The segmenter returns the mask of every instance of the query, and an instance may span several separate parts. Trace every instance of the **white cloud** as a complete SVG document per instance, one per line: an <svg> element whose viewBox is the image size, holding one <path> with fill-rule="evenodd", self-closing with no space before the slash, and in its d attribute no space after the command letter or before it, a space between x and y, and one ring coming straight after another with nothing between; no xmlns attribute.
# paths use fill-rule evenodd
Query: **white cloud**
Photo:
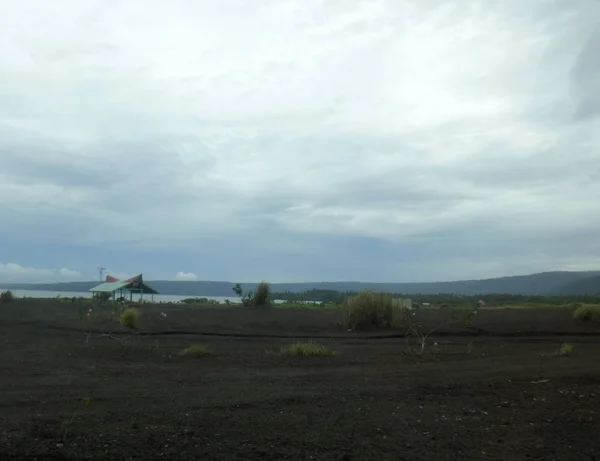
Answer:
<svg viewBox="0 0 600 461"><path fill-rule="evenodd" d="M61 268L58 272L59 276L64 278L73 279L81 278L82 274L78 271L72 270L65 268Z"/></svg>
<svg viewBox="0 0 600 461"><path fill-rule="evenodd" d="M20 265L16 263L4 263L0 262L0 282L12 282L16 283L23 282L45 282L68 281L82 277L80 272L64 268L58 270L28 267Z"/></svg>
<svg viewBox="0 0 600 461"><path fill-rule="evenodd" d="M48 4L40 0L5 0L0 25L0 211L12 219L0 223L0 236L54 244L175 251L200 246L208 239L252 239L257 246L285 248L303 236L353 236L407 245L434 232L455 239L477 226L475 239L525 241L544 235L565 242L600 226L600 168L596 157L600 142L600 109L591 76L599 73L594 33L600 5L592 0L571 3L506 1L491 5L480 0L441 6L428 1L372 0L341 2L267 0L258 6L244 1L123 3L59 1L61 15L51 15ZM563 247L552 261L563 261L576 250ZM512 249L513 260L534 258L525 251ZM492 255L495 246L490 242L481 254ZM286 258L274 256L273 265Z"/></svg>
<svg viewBox="0 0 600 461"><path fill-rule="evenodd" d="M187 272L178 272L175 277L175 280L186 281L193 281L198 279L198 277L196 274Z"/></svg>

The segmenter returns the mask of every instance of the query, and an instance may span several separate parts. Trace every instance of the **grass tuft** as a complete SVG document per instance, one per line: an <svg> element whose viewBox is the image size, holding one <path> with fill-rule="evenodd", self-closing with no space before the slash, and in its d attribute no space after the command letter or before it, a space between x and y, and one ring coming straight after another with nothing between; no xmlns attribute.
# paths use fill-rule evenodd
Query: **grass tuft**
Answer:
<svg viewBox="0 0 600 461"><path fill-rule="evenodd" d="M391 294L381 293L376 293L366 290L345 300L342 306L342 325L347 328L355 331L371 329L387 329L396 327L402 325L404 311L410 312L402 308L400 300L393 298Z"/></svg>
<svg viewBox="0 0 600 461"><path fill-rule="evenodd" d="M120 317L120 321L121 325L127 328L135 330L139 328L139 313L136 309L132 308L126 308L123 312Z"/></svg>
<svg viewBox="0 0 600 461"><path fill-rule="evenodd" d="M600 323L600 305L586 304L580 306L576 308L573 314L573 319L584 322L591 322Z"/></svg>
<svg viewBox="0 0 600 461"><path fill-rule="evenodd" d="M253 297L253 305L256 307L264 307L269 306L271 302L270 297L270 285L266 282L262 281L257 287Z"/></svg>
<svg viewBox="0 0 600 461"><path fill-rule="evenodd" d="M8 303L13 301L14 299L13 293L9 290L5 291L0 293L0 303Z"/></svg>
<svg viewBox="0 0 600 461"><path fill-rule="evenodd" d="M312 341L304 342L300 341L290 345L282 347L280 351L282 355L291 356L331 356L335 355L335 351L325 346Z"/></svg>
<svg viewBox="0 0 600 461"><path fill-rule="evenodd" d="M559 347L558 355L563 356L569 356L573 353L574 345L569 343L562 343L560 349Z"/></svg>
<svg viewBox="0 0 600 461"><path fill-rule="evenodd" d="M194 344L180 351L180 355L183 356L200 357L204 357L212 355L212 351L206 346L198 344Z"/></svg>

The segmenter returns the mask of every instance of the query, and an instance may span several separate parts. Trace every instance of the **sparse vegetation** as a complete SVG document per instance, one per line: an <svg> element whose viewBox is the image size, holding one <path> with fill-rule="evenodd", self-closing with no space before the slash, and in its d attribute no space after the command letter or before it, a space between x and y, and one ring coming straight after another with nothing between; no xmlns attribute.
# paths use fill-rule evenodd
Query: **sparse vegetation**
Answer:
<svg viewBox="0 0 600 461"><path fill-rule="evenodd" d="M411 313L405 314L405 320L408 325L408 328L405 335L406 341L406 352L412 354L423 355L427 350L428 345L427 341L430 335L444 327L454 324L462 323L465 325L469 325L473 317L477 315L478 309L477 305L462 315L457 311L452 315L451 319L441 323L433 328L427 328L419 322L414 320ZM411 338L417 340L419 345L416 349L410 346L410 342ZM468 344L468 353L471 353L472 341Z"/></svg>
<svg viewBox="0 0 600 461"><path fill-rule="evenodd" d="M237 283L232 289L232 290L236 295L237 296L241 298L241 301L243 305L249 307L253 305L253 292L251 291L244 294L240 283Z"/></svg>
<svg viewBox="0 0 600 461"><path fill-rule="evenodd" d="M133 308L126 308L122 313L119 320L121 325L125 327L136 331L139 327L140 322L139 321L139 314L137 310Z"/></svg>
<svg viewBox="0 0 600 461"><path fill-rule="evenodd" d="M342 325L346 328L355 331L377 328L382 329L389 329L402 324L403 320L403 311L409 311L406 309L402 309L401 300L393 298L392 294L380 293L375 293L371 291L364 291L346 299L342 306Z"/></svg>
<svg viewBox="0 0 600 461"><path fill-rule="evenodd" d="M0 295L0 303L8 303L13 301L14 299L14 297L12 291L8 290L7 291L1 292Z"/></svg>
<svg viewBox="0 0 600 461"><path fill-rule="evenodd" d="M70 418L67 420L63 421L60 425L58 432L59 442L63 443L67 440L70 430L74 423L76 418L84 407L88 406L90 402L89 398L82 399Z"/></svg>
<svg viewBox="0 0 600 461"><path fill-rule="evenodd" d="M262 281L257 287L256 292L250 291L244 294L240 283L236 284L232 289L237 296L240 297L243 305L249 307L266 307L271 304L270 287L267 282Z"/></svg>
<svg viewBox="0 0 600 461"><path fill-rule="evenodd" d="M197 297L193 298L187 298L180 301L181 303L188 304L214 305L221 305L220 301L217 300L204 297Z"/></svg>
<svg viewBox="0 0 600 461"><path fill-rule="evenodd" d="M199 344L193 344L179 352L181 356L200 357L205 357L213 354L212 352L207 346Z"/></svg>
<svg viewBox="0 0 600 461"><path fill-rule="evenodd" d="M568 356L572 354L573 353L574 345L566 342L561 344L560 349L559 347L558 355L563 356Z"/></svg>
<svg viewBox="0 0 600 461"><path fill-rule="evenodd" d="M293 344L283 347L282 347L280 351L282 355L291 356L330 356L335 355L335 351L321 344L311 341L300 341Z"/></svg>
<svg viewBox="0 0 600 461"><path fill-rule="evenodd" d="M469 434L469 443L460 445L462 459L533 457L541 451L535 443L519 447L519 433L529 437L533 428L549 428L549 422L574 421L561 427L561 438L553 431L540 432L540 443L563 458L587 458L598 449L594 437L581 437L583 423L596 422L600 342L579 332L592 332L598 324L584 324L572 319L575 308L548 309L537 312L479 310L467 328L464 324L472 313L469 309L402 309L412 317L403 321L420 325L425 336L436 326L456 322L428 335L423 354L405 355L403 334L408 326L366 334L349 333L336 327L342 311L237 307L198 309L175 304L138 307L141 328L133 330L118 323L123 310L132 306L60 303L54 300L18 300L12 305L0 306L0 320L5 338L0 357L7 372L0 376L0 388L15 391L3 393L3 406L14 411L0 420L1 459L22 459L24 453L42 459L112 459L124 452L140 459L170 458L246 459L270 453L288 459L317 458L324 453L345 454L353 434L365 433L369 443L350 443L356 459L381 459L398 452L398 433L406 453L416 459L431 459L455 452L460 434ZM87 321L91 338L88 348L80 343ZM243 433L247 435L240 443L217 443ZM533 411L522 419L518 405L523 403ZM335 431L318 440L321 428L333 426ZM422 343L411 336L409 346L417 351ZM436 436L432 443L422 443L429 433ZM514 437L507 450L507 428ZM89 408L84 406L82 397L92 397ZM360 428L355 421L368 418ZM542 331L545 337L530 340Z"/></svg>
<svg viewBox="0 0 600 461"><path fill-rule="evenodd" d="M576 320L584 322L591 322L600 323L600 305L584 304L586 305L581 305L575 309L573 316Z"/></svg>

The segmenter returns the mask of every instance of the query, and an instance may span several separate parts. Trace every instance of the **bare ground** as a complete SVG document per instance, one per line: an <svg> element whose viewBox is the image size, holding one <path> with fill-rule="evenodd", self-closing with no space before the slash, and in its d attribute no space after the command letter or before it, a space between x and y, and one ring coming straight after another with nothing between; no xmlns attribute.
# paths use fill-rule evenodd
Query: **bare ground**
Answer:
<svg viewBox="0 0 600 461"><path fill-rule="evenodd" d="M124 347L102 334L112 328L110 307L94 308L87 325L79 319L77 305L50 301L22 301L0 306L0 460L38 459L243 460L485 460L595 460L600 458L600 327L573 322L570 310L552 309L482 311L470 325L454 324L432 337L425 356L407 354L402 331L354 333L338 329L336 311L285 309L199 308L171 306L143 307L142 314L143 335L131 336ZM279 348L301 337L315 338L338 352L334 357L291 358L278 355ZM203 358L179 357L179 350L197 342L211 347L215 355ZM438 310L417 313L416 317L432 327L444 322L451 313ZM574 345L573 355L565 357L555 355L564 340Z"/></svg>

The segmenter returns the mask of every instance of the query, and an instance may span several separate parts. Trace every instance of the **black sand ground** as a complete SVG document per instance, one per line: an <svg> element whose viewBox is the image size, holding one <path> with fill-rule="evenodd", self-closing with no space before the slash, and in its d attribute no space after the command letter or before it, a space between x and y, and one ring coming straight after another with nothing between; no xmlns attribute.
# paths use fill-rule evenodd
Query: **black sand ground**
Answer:
<svg viewBox="0 0 600 461"><path fill-rule="evenodd" d="M439 330L441 335L433 337L424 357L405 354L405 339L378 337L375 333L356 334L338 329L336 311L283 309L201 308L166 306L143 308L142 331L153 334L130 337L125 347L100 334L112 328L110 308L93 309L88 326L79 319L77 305L48 301L21 301L0 306L0 460L38 459L149 460L456 460L595 460L600 458L600 327L573 322L570 310L528 310L482 311L468 327L462 324ZM334 357L288 358L278 355L279 348L304 336L315 338L337 351ZM215 356L196 359L177 355L182 348L195 343L208 344ZM418 312L416 317L431 327L443 323L448 311ZM572 356L555 356L563 341L574 344ZM60 424L73 418L63 433Z"/></svg>

